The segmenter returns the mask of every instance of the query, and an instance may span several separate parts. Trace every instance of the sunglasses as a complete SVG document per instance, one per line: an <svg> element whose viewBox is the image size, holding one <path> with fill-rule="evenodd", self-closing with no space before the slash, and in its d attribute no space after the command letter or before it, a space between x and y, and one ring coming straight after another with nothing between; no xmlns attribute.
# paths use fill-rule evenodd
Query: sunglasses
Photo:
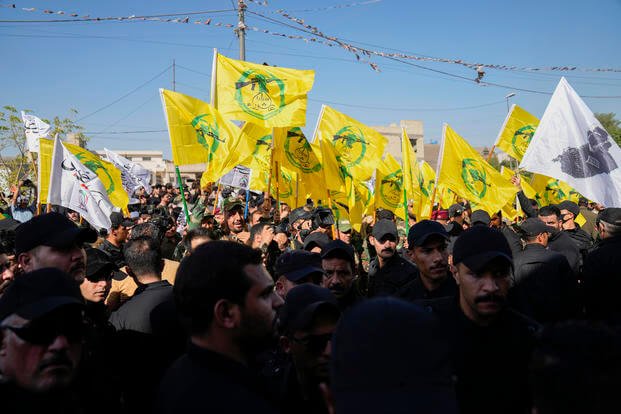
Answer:
<svg viewBox="0 0 621 414"><path fill-rule="evenodd" d="M332 332L327 334L319 335L310 335L300 338L296 338L294 335L292 338L293 341L303 346L310 352L317 355L321 354L325 349L328 343L332 338Z"/></svg>
<svg viewBox="0 0 621 414"><path fill-rule="evenodd" d="M81 317L64 320L40 320L31 322L21 327L8 326L0 326L1 329L7 329L12 331L22 340L35 345L50 345L58 336L65 336L70 343L75 343L81 341L84 332L84 328Z"/></svg>

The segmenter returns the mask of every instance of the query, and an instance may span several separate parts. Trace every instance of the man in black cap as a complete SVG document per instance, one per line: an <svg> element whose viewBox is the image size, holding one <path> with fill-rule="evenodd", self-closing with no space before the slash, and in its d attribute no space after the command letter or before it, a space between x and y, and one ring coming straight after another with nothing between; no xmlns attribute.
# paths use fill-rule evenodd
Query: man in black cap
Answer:
<svg viewBox="0 0 621 414"><path fill-rule="evenodd" d="M0 399L3 412L11 413L60 412L67 413L80 412L75 396L70 387L77 371L82 349L83 322L82 317L83 301L79 288L72 277L55 268L43 268L24 274L15 280L0 299L0 371L2 375L0 386Z"/></svg>
<svg viewBox="0 0 621 414"><path fill-rule="evenodd" d="M342 414L372 414L381 413L402 414L417 413L456 414L458 410L451 373L449 348L443 339L436 319L421 308L405 301L386 297L371 299L345 313L337 328L332 341L331 384L323 383L321 388L331 413Z"/></svg>
<svg viewBox="0 0 621 414"><path fill-rule="evenodd" d="M231 197L224 200L223 205L224 217L224 221L222 224L223 235L222 240L235 241L244 244L249 240L250 234L246 229L246 224L244 218L244 204L237 198Z"/></svg>
<svg viewBox="0 0 621 414"><path fill-rule="evenodd" d="M472 226L480 225L487 226L500 230L507 240L514 256L522 250L522 243L519 235L503 222L502 209L495 213L490 217L489 213L484 210L476 210L472 212L470 220Z"/></svg>
<svg viewBox="0 0 621 414"><path fill-rule="evenodd" d="M361 286L359 277L356 273L354 250L352 246L339 240L335 240L326 245L322 252L321 261L323 272L322 286L331 290L338 301L339 306L343 311L357 303L364 298L362 291L366 286Z"/></svg>
<svg viewBox="0 0 621 414"><path fill-rule="evenodd" d="M276 262L275 269L275 276L277 279L275 285L275 291L281 298L285 299L289 291L296 286L307 283L318 285L321 283L323 272L321 265L321 258L318 254L309 252L302 250L293 250L280 255Z"/></svg>
<svg viewBox="0 0 621 414"><path fill-rule="evenodd" d="M548 239L552 229L537 218L528 218L521 224L520 229L525 244L524 250L514 255L514 264L513 285L510 291L510 302L515 309L543 324L554 322L575 317L577 313L577 287L576 280L565 257L559 253L547 249Z"/></svg>
<svg viewBox="0 0 621 414"><path fill-rule="evenodd" d="M98 247L102 250L109 254L117 267L122 268L125 264L122 251L124 243L128 240L130 230L134 223L129 219L124 218L123 214L119 212L113 212L110 214L111 226L104 242Z"/></svg>
<svg viewBox="0 0 621 414"><path fill-rule="evenodd" d="M549 205L540 208L538 212L539 219L552 228L548 242L548 248L564 255L568 261L575 275L578 275L582 264L582 257L579 249L568 233L562 231L561 211L556 205Z"/></svg>
<svg viewBox="0 0 621 414"><path fill-rule="evenodd" d="M280 345L284 352L290 356L291 363L285 369L280 399L282 413L316 413L327 412L319 388L320 383L329 383L329 366L331 351L331 339L341 313L337 304L337 300L329 290L312 284L306 284L292 288L280 312Z"/></svg>
<svg viewBox="0 0 621 414"><path fill-rule="evenodd" d="M457 297L432 300L425 303L440 319L448 342L452 348L452 363L457 382L457 395L461 413L524 413L530 406L527 376L528 365L538 324L517 313L506 306L508 293L511 282L512 261L511 250L504 236L498 230L476 225L462 234L457 240L454 246L451 270L460 290Z"/></svg>
<svg viewBox="0 0 621 414"><path fill-rule="evenodd" d="M188 351L171 366L161 384L156 412L173 413L205 411L239 413L251 412L256 414L277 412L276 408L265 395L264 384L247 366L273 342L278 309L283 303L282 299L275 293L272 279L262 265L260 252L238 243L221 241L216 241L199 246L194 253L183 260L179 268L174 289L175 301L180 315L190 334L191 340Z"/></svg>
<svg viewBox="0 0 621 414"><path fill-rule="evenodd" d="M447 247L449 236L443 225L434 221L422 220L410 228L408 236L408 255L418 268L419 276L405 286L398 292L398 296L406 300L412 301L437 298L456 295L457 286L450 272L448 261L448 254Z"/></svg>
<svg viewBox="0 0 621 414"><path fill-rule="evenodd" d="M569 200L565 200L557 205L561 214L561 223L562 231L566 232L574 242L578 248L582 256L582 260L587 255L588 251L593 245L593 240L590 235L581 228L579 224L575 222L576 217L580 214L580 209L577 204Z"/></svg>
<svg viewBox="0 0 621 414"><path fill-rule="evenodd" d="M465 211L464 207L460 204L457 203L450 206L448 211L449 215L449 221L446 227L450 237L451 243L450 243L452 247L452 245L457 237L464 231L465 215Z"/></svg>
<svg viewBox="0 0 621 414"><path fill-rule="evenodd" d="M303 249L311 252L320 254L325 245L329 243L330 241L329 237L325 233L319 232L313 232L308 234L304 239Z"/></svg>
<svg viewBox="0 0 621 414"><path fill-rule="evenodd" d="M85 252L83 246L85 242L95 242L98 234L92 229L78 227L62 214L53 212L37 216L17 227L15 238L15 247L18 263L25 273L47 267L54 267L69 274L79 283L83 282L85 275Z"/></svg>
<svg viewBox="0 0 621 414"><path fill-rule="evenodd" d="M368 275L369 279L368 293L368 297L387 295L393 295L419 275L415 266L397 254L396 248L398 240L398 232L394 221L383 219L375 223L371 234L370 241L378 255L370 262Z"/></svg>
<svg viewBox="0 0 621 414"><path fill-rule="evenodd" d="M591 319L604 320L614 323L621 323L621 301L619 301L619 293L621 289L621 208L607 208L598 213L597 226L600 240L588 255L585 260L583 271L585 306L587 316Z"/></svg>

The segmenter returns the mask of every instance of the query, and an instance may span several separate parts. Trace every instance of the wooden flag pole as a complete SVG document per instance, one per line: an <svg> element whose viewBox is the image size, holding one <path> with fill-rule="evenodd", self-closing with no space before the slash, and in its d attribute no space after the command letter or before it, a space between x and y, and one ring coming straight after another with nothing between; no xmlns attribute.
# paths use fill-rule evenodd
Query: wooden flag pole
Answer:
<svg viewBox="0 0 621 414"><path fill-rule="evenodd" d="M183 185L182 180L180 173L179 167L175 165L175 167L176 175L179 187L183 205L184 212L186 219L186 223L189 227L190 223L190 218L186 199L184 193Z"/></svg>

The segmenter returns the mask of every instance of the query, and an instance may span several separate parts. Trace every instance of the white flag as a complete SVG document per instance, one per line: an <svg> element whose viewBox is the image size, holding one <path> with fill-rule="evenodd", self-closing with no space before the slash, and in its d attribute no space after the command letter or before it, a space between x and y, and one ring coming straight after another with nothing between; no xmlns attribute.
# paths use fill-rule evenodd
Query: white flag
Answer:
<svg viewBox="0 0 621 414"><path fill-rule="evenodd" d="M549 176L566 182L587 198L609 207L621 207L621 150L595 117L591 111L565 79L561 78L519 166L528 171Z"/></svg>
<svg viewBox="0 0 621 414"><path fill-rule="evenodd" d="M85 220L98 229L102 228L109 229L111 225L110 214L114 208L108 197L105 187L97 175L82 164L71 152L66 149L58 137L56 137L53 151L49 186L48 203L60 205L71 209L81 214Z"/></svg>
<svg viewBox="0 0 621 414"><path fill-rule="evenodd" d="M116 166L121 172L121 178L123 186L130 197L138 188L143 187L147 194L151 192L150 182L151 178L151 173L140 164L133 162L118 154L105 148L104 149L106 158Z"/></svg>
<svg viewBox="0 0 621 414"><path fill-rule="evenodd" d="M44 122L39 118L33 115L27 114L23 111L21 113L24 125L26 138L27 140L28 151L33 152L39 152L39 139L49 137L51 130L51 126Z"/></svg>

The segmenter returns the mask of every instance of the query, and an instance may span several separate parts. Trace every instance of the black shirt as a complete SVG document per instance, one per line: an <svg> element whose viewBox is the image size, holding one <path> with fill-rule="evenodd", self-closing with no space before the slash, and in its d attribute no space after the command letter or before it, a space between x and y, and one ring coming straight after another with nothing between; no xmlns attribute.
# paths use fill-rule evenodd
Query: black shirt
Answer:
<svg viewBox="0 0 621 414"><path fill-rule="evenodd" d="M200 413L198 412L241 414L251 413L255 414L276 413L277 409L270 401L261 381L252 371L243 365L221 354L191 344L186 355L181 356L170 368L161 382L156 412L161 413Z"/></svg>
<svg viewBox="0 0 621 414"><path fill-rule="evenodd" d="M587 316L592 319L603 320L617 324L621 323L621 301L619 297L621 290L621 235L613 238L608 238L601 240L585 259L583 271L585 306Z"/></svg>
<svg viewBox="0 0 621 414"><path fill-rule="evenodd" d="M163 280L143 285L138 287L134 295L116 311L110 316L110 321L117 331L124 330L129 330L149 334L153 332L152 321L152 312L160 305L173 300L173 287L168 281Z"/></svg>
<svg viewBox="0 0 621 414"><path fill-rule="evenodd" d="M116 246L106 239L105 239L99 247L99 249L109 254L112 260L117 267L120 268L124 267L126 264L124 258L123 252L122 251L122 247L118 247Z"/></svg>
<svg viewBox="0 0 621 414"><path fill-rule="evenodd" d="M457 285L453 277L449 272L440 285L435 289L431 291L427 289L419 276L407 284L398 292L396 296L408 301L427 300L456 295L458 290Z"/></svg>
<svg viewBox="0 0 621 414"><path fill-rule="evenodd" d="M369 280L368 293L368 297L382 296L389 295L394 295L408 283L418 277L418 269L410 262L402 258L396 253L386 262L382 268L379 267L379 258L376 256L370 264L368 275Z"/></svg>

